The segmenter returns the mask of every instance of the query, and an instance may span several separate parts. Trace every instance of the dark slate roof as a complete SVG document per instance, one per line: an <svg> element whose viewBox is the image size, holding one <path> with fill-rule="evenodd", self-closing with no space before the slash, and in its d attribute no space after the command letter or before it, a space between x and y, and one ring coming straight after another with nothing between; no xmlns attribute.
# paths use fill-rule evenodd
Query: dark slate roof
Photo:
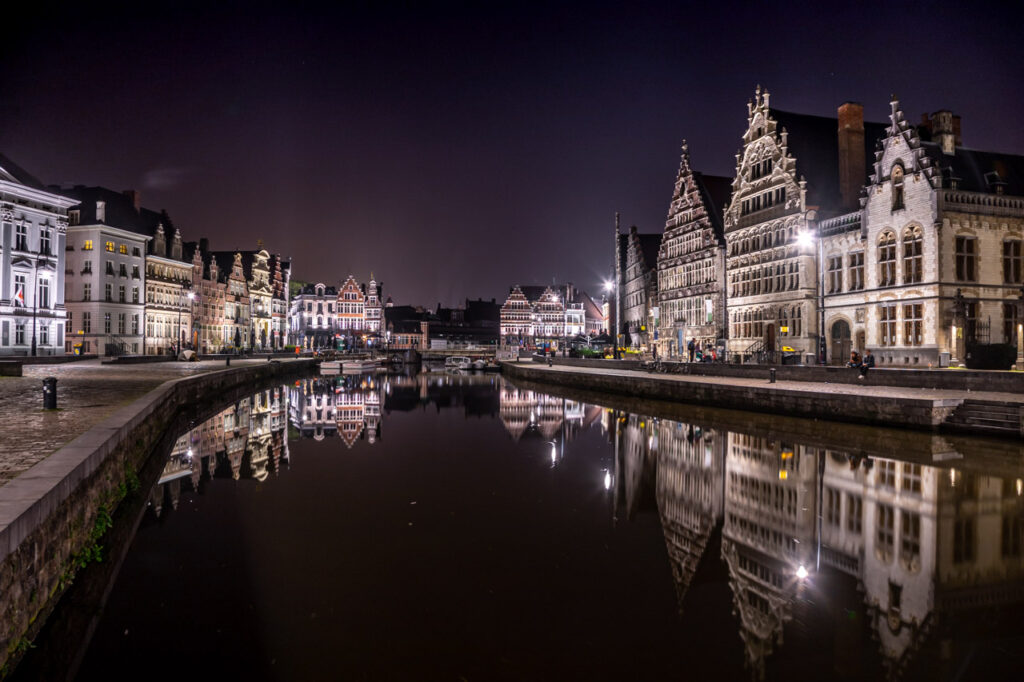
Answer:
<svg viewBox="0 0 1024 682"><path fill-rule="evenodd" d="M4 173L9 176L14 181L18 183L34 189L63 194L65 194L52 187L46 187L36 178L10 159L4 155L0 153L0 172Z"/></svg>
<svg viewBox="0 0 1024 682"><path fill-rule="evenodd" d="M958 189L977 192L996 193L995 181L1006 183L1002 189L1006 195L1024 196L1024 156L982 151L957 146L952 155L944 154L939 145L933 142L924 141L920 144L936 166L940 168L944 187L950 188L952 176L957 178Z"/></svg>
<svg viewBox="0 0 1024 682"><path fill-rule="evenodd" d="M471 324L478 323L500 323L500 313L501 305L494 300L487 301L483 300L474 300L466 299L465 319L467 323Z"/></svg>
<svg viewBox="0 0 1024 682"><path fill-rule="evenodd" d="M299 292L300 295L316 295L316 284L308 284L301 288ZM329 285L324 285L324 296L337 296L337 290L335 286Z"/></svg>
<svg viewBox="0 0 1024 682"><path fill-rule="evenodd" d="M724 238L723 212L730 200L733 180L727 177L708 175L698 172L693 172L694 178L698 186L705 209L708 213L716 236Z"/></svg>
<svg viewBox="0 0 1024 682"><path fill-rule="evenodd" d="M420 324L421 320L425 319L425 313L417 311L415 307L411 306L394 306L384 309L385 326L397 333L418 333L421 329Z"/></svg>
<svg viewBox="0 0 1024 682"><path fill-rule="evenodd" d="M778 124L777 133L781 133L783 126L788 134L787 142L789 153L796 159L797 181L802 177L807 180L807 203L825 209L840 209L841 197L839 183L838 136L838 119L782 111L771 109L769 114ZM860 181L860 186L867 185L868 174L873 169L875 148L878 140L885 137L887 124L864 121L864 134L865 175Z"/></svg>
<svg viewBox="0 0 1024 682"><path fill-rule="evenodd" d="M627 261L629 242L629 236L628 232L624 234L620 232L619 237L619 244L620 266L622 272L624 273L627 268Z"/></svg>
<svg viewBox="0 0 1024 682"><path fill-rule="evenodd" d="M79 204L70 210L79 210L79 223L83 225L98 224L96 216L96 201L105 201L105 218L102 224L150 237L154 235L157 225L163 221L159 212L144 208L135 209L133 197L123 193L101 187L87 187L79 185L72 188L51 188L66 196L79 201ZM169 226L165 225L165 231L169 231Z"/></svg>
<svg viewBox="0 0 1024 682"><path fill-rule="evenodd" d="M637 234L638 237L642 256L646 267L649 271L657 271L657 259L660 248L662 238L662 234Z"/></svg>
<svg viewBox="0 0 1024 682"><path fill-rule="evenodd" d="M547 289L548 285L526 285L519 287L528 301L532 303L540 299L543 294Z"/></svg>

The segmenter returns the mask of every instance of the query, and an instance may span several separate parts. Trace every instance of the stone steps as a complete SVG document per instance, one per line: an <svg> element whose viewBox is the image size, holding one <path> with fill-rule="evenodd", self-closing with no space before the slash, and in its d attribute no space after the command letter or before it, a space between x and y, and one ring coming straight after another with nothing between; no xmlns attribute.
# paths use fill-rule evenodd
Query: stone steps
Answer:
<svg viewBox="0 0 1024 682"><path fill-rule="evenodd" d="M946 425L955 429L1002 436L1010 435L1021 436L1020 408L1018 405L982 400L965 400L946 421Z"/></svg>

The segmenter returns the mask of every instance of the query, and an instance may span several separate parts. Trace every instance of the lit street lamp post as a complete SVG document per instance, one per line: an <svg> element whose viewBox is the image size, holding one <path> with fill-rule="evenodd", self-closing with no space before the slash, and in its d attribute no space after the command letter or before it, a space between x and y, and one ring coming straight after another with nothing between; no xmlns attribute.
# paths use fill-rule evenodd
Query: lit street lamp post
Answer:
<svg viewBox="0 0 1024 682"><path fill-rule="evenodd" d="M815 254L815 265L817 273L816 284L819 313L819 326L817 340L816 356L819 364L824 365L827 361L827 349L825 335L825 311L824 294L825 290L824 275L822 264L822 251L823 247L820 228L815 235L808 231L802 232L797 236L797 245L802 249L812 247L817 240L817 250Z"/></svg>

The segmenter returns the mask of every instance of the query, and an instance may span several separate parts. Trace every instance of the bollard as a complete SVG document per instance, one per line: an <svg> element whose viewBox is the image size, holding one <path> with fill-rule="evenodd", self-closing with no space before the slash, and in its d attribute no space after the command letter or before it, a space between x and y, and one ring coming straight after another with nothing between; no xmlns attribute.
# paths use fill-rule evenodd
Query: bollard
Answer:
<svg viewBox="0 0 1024 682"><path fill-rule="evenodd" d="M227 356L226 359L226 366L230 366L231 362L231 360L230 356Z"/></svg>
<svg viewBox="0 0 1024 682"><path fill-rule="evenodd" d="M769 379L769 383L776 383L776 369L774 368L770 368L769 371L770 375Z"/></svg>
<svg viewBox="0 0 1024 682"><path fill-rule="evenodd" d="M54 377L48 377L43 379L43 409L57 409L57 394L56 389L57 379Z"/></svg>

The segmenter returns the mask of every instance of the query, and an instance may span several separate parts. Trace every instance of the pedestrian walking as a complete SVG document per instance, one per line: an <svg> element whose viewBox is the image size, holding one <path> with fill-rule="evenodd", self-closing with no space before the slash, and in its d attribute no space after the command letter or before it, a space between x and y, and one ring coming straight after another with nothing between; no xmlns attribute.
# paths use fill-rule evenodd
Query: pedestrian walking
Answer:
<svg viewBox="0 0 1024 682"><path fill-rule="evenodd" d="M859 366L860 371L858 379L863 380L867 375L869 369L875 366L874 356L870 350L866 350L862 361Z"/></svg>

